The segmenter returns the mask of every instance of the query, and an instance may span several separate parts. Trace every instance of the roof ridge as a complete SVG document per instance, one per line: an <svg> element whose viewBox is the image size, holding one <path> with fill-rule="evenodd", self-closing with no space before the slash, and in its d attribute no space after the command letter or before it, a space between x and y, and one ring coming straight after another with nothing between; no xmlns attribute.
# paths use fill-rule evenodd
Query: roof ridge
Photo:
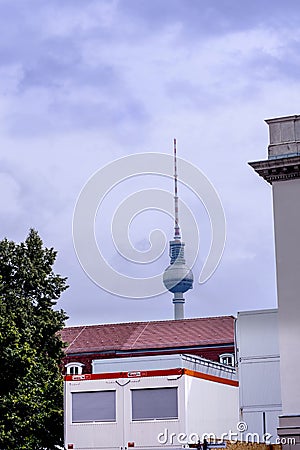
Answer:
<svg viewBox="0 0 300 450"><path fill-rule="evenodd" d="M63 329L79 328L84 327L84 328L95 327L125 325L130 325L145 324L145 326L151 323L156 323L160 324L165 323L181 323L184 321L192 321L207 320L230 318L236 318L232 315L224 315L220 316L211 316L205 317L191 318L187 318L178 320L170 319L164 320L142 321L122 322L114 323L116 322L110 323L95 324L89 325L67 326Z"/></svg>

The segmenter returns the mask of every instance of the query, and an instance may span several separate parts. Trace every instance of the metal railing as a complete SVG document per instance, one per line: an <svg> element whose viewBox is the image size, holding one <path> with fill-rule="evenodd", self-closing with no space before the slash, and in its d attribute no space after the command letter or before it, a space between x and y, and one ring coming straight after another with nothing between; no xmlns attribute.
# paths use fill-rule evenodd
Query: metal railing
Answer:
<svg viewBox="0 0 300 450"><path fill-rule="evenodd" d="M233 367L228 366L221 363L216 362L205 359L200 357L183 354L182 357L184 360L210 368L211 368L224 371L229 373L234 374L236 373L236 369Z"/></svg>

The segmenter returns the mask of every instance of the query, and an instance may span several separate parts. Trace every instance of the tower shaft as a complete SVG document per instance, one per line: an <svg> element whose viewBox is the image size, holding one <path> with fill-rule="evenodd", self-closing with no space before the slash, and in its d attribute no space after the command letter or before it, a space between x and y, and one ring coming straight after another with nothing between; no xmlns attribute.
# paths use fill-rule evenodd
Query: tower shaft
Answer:
<svg viewBox="0 0 300 450"><path fill-rule="evenodd" d="M173 301L174 307L174 319L177 320L184 319L184 308L185 300L183 296L183 293L174 293Z"/></svg>

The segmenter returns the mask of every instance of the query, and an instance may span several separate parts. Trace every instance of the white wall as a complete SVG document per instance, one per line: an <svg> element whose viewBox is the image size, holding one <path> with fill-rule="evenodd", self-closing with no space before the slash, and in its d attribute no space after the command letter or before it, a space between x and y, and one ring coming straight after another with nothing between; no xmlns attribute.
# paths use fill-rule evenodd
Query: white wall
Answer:
<svg viewBox="0 0 300 450"><path fill-rule="evenodd" d="M238 388L228 385L196 378L188 375L144 377L133 379L122 378L107 380L99 380L71 381L65 382L66 398L65 418L66 434L66 445L73 442L77 449L96 449L118 448L126 446L128 442L134 442L136 447L145 448L168 447L181 448L183 435L188 436L192 433L214 432L218 438L223 433L235 428L238 420ZM178 387L178 419L166 420L154 420L132 421L131 389L150 388L155 387ZM72 392L103 390L116 389L116 423L83 423L72 424L71 409L71 398ZM160 434L160 441L157 439Z"/></svg>
<svg viewBox="0 0 300 450"><path fill-rule="evenodd" d="M278 416L281 412L280 366L278 328L278 310L259 310L257 311L239 312L237 316L237 332L238 366L240 383L239 394L239 399L241 414L241 419L247 423L249 433L258 433L261 438L265 431L274 437L270 441L275 442L277 436ZM265 424L263 421L263 412L265 416Z"/></svg>
<svg viewBox="0 0 300 450"><path fill-rule="evenodd" d="M236 431L236 427L239 419L238 387L232 386L211 381L197 378L190 376L185 376L185 386L186 392L185 396L187 416L187 434L196 433L201 436L205 433L213 433L218 439L223 434L232 430Z"/></svg>
<svg viewBox="0 0 300 450"><path fill-rule="evenodd" d="M184 378L177 379L165 377L144 377L130 380L125 378L106 380L90 380L75 382L66 382L66 390L65 427L66 431L65 444L72 443L76 444L75 449L99 449L118 448L127 446L128 442L135 442L135 446L144 447L159 447L158 435L168 429L168 439L173 432L177 436L185 430ZM178 386L178 406L179 418L172 420L159 420L131 421L131 389L161 387L171 387ZM116 423L98 423L72 424L71 409L71 398L72 392L103 390L116 389Z"/></svg>
<svg viewBox="0 0 300 450"><path fill-rule="evenodd" d="M277 284L279 315L279 326L281 369L281 383L283 414L300 414L300 360L299 356L300 334L300 178L288 181L273 182L274 225L275 229L276 261L277 267Z"/></svg>
<svg viewBox="0 0 300 450"><path fill-rule="evenodd" d="M101 380L89 381L65 382L65 443L66 449L68 443L73 443L75 449L87 449L100 448L119 447L119 443L122 436L122 430L121 426L123 418L121 413L122 409L121 407L122 399L120 395L117 395L116 422L114 423L81 423L72 424L72 418L71 409L72 405L71 398L71 392L77 392L92 391L112 389L117 389L119 387L109 381Z"/></svg>

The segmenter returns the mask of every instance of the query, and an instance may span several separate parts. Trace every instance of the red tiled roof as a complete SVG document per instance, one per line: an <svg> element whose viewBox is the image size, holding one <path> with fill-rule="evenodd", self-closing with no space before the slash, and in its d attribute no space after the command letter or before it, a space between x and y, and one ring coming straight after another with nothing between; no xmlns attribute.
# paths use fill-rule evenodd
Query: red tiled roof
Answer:
<svg viewBox="0 0 300 450"><path fill-rule="evenodd" d="M229 344L234 342L234 316L221 316L215 317L176 320L125 323L86 326L68 327L62 330L61 334L63 341L69 344L65 350L66 354L96 352L100 352L112 350L123 351L198 346Z"/></svg>

